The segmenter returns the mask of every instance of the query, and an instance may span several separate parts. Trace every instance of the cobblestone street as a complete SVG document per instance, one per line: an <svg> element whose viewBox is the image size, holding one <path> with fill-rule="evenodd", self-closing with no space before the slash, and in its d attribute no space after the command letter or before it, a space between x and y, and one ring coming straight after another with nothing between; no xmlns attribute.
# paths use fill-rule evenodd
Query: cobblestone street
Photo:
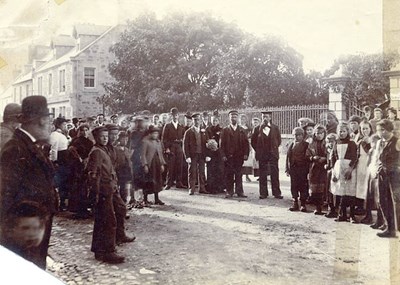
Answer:
<svg viewBox="0 0 400 285"><path fill-rule="evenodd" d="M130 218L127 222L127 233L134 233L137 238L135 242L118 247L118 252L126 257L126 261L123 265L114 266L97 262L90 250L91 235L93 226L91 220L74 220L61 216L55 218L50 252L51 258L49 270L68 284L331 284L399 284L399 239L381 239L376 236L376 232L365 225L335 222L322 216L316 216L312 213L313 207L309 206L309 213L291 212L287 210L290 205L289 184L285 179L282 183L284 200L268 199L258 200L258 186L257 182L245 183L245 193L250 196L246 199L226 199L222 196L188 195L186 191L176 190L162 191L161 197L167 205L130 211Z"/></svg>

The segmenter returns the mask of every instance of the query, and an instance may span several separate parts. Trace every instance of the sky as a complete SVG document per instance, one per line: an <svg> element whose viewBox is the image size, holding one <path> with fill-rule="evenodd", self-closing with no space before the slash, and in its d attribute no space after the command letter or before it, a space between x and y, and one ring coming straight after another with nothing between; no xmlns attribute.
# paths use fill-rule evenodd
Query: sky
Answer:
<svg viewBox="0 0 400 285"><path fill-rule="evenodd" d="M0 0L0 9L2 17L0 19L0 90L5 87L5 82L11 75L13 69L26 61L26 49L29 44L49 44L51 37L60 33L70 34L74 23L90 23L106 25L113 25L119 23L125 23L127 19L132 19L141 13L147 11L153 11L160 17L171 11L206 11L228 22L232 22L245 31L262 36L263 34L279 36L303 56L303 65L305 72L314 70L322 72L331 66L335 58L345 54L366 53L376 53L382 51L382 0L220 0L80 0ZM5 66L1 62L1 58L6 62Z"/></svg>

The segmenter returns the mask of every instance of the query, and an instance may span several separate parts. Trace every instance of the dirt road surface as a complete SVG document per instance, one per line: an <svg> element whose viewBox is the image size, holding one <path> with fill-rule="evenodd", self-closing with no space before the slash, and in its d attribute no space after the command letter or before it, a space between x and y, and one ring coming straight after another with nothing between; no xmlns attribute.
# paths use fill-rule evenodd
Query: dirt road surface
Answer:
<svg viewBox="0 0 400 285"><path fill-rule="evenodd" d="M288 178L281 177L283 200L278 200L270 197L265 200L258 200L258 182L244 183L247 199L225 199L223 195L200 195L190 196L184 190L170 190L161 192L160 196L167 205L130 211L130 218L127 222L127 232L132 233L138 238L135 242L118 247L118 252L125 256L127 260L124 264L113 266L96 261L90 247L93 222L89 220L73 220L62 216L55 219L50 251L51 257L49 271L69 284L223 284L362 284L390 285L400 284L400 239L383 239L376 236L376 231L365 225L335 222L322 216L315 216L312 212L314 207L309 206L309 213L291 212L287 210L291 204Z"/></svg>

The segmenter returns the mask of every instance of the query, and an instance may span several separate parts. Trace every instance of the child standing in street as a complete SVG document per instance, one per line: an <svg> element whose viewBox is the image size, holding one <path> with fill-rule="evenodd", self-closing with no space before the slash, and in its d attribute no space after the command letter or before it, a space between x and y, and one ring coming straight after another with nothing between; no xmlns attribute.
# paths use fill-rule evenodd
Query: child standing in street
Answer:
<svg viewBox="0 0 400 285"><path fill-rule="evenodd" d="M294 141L290 145L288 149L286 163L286 174L290 176L291 188L291 192L293 201L293 205L288 209L291 211L298 211L299 209L298 198L300 197L301 206L300 211L302 212L306 212L306 202L308 187L308 182L307 180L309 163L306 157L306 152L308 147L308 143L304 139L304 131L301 127L297 127L293 129Z"/></svg>
<svg viewBox="0 0 400 285"><path fill-rule="evenodd" d="M119 190L122 200L126 203L127 201L129 184L132 180L132 170L130 158L131 157L131 153L127 147L128 139L128 134L124 131L120 131L118 134L116 149L117 155L117 163L116 174L117 172Z"/></svg>
<svg viewBox="0 0 400 285"><path fill-rule="evenodd" d="M311 163L309 174L309 180L311 191L311 198L317 208L314 212L315 215L323 215L322 209L323 199L323 195L325 191L326 186L327 172L325 165L327 161L327 153L325 144L326 130L322 125L316 125L314 129L313 140L311 144L309 144L306 155L308 159Z"/></svg>
<svg viewBox="0 0 400 285"><path fill-rule="evenodd" d="M333 151L336 145L337 137L337 135L333 133L329 133L326 138L327 162L325 166L327 170L327 181L325 193L325 199L328 203L329 211L325 216L325 217L330 218L336 218L337 216L337 212L336 207L339 203L339 197L332 194L330 190L333 164Z"/></svg>
<svg viewBox="0 0 400 285"><path fill-rule="evenodd" d="M338 131L339 139L333 152L333 164L334 166L332 174L331 187L332 194L341 196L340 201L340 208L339 217L335 221L339 222L348 221L347 212L347 207L350 207L350 218L351 222L355 223L355 207L356 185L356 178L353 172L357 159L357 146L355 142L350 140L350 130L347 123L342 122L338 126L337 133Z"/></svg>
<svg viewBox="0 0 400 285"><path fill-rule="evenodd" d="M159 199L159 193L163 187L163 180L162 173L164 172L166 163L163 156L163 152L160 140L159 141L160 129L152 125L148 129L148 135L143 140L141 156L141 163L144 169L145 177L145 181L143 189L144 191L144 203L149 206L148 195L153 193L155 197L155 205L162 205L166 204Z"/></svg>

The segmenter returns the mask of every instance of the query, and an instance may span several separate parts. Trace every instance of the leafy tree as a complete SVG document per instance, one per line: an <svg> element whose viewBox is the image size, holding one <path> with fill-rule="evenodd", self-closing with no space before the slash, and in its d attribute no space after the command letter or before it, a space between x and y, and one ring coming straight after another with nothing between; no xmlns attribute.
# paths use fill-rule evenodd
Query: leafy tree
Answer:
<svg viewBox="0 0 400 285"><path fill-rule="evenodd" d="M343 92L344 95L360 104L361 106L368 105L372 106L384 102L390 93L390 84L389 79L383 72L391 69L394 65L398 63L399 59L398 55L394 53L384 55L380 54L364 54L348 55L342 56L335 61L331 68L326 71L324 75L328 77L332 75L343 65L343 75L352 78L351 82L348 82Z"/></svg>
<svg viewBox="0 0 400 285"><path fill-rule="evenodd" d="M110 74L115 78L115 82L104 84L109 94L108 103L114 109L119 109L125 112L149 107L155 111L165 110L167 106L178 105L185 109L194 104L200 108L211 103L217 103L218 100L204 101L204 96L209 93L214 81L209 78L208 73L215 63L215 59L241 41L242 33L236 26L228 24L203 13L189 15L178 13L167 16L162 20L157 20L154 14L145 14L130 22L127 29L122 35L120 41L113 46L111 50L117 58L109 67Z"/></svg>

